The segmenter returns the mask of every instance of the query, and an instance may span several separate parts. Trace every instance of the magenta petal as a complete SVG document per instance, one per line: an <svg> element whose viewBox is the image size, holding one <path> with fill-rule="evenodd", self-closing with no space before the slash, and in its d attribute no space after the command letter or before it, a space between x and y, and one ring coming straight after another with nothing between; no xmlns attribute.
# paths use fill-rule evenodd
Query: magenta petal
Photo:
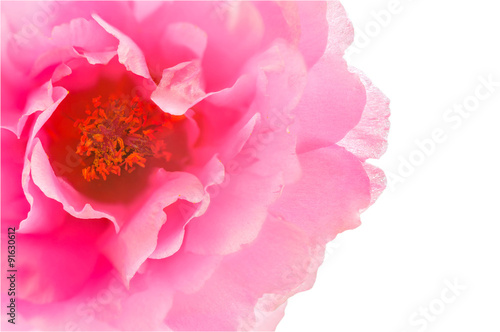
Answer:
<svg viewBox="0 0 500 332"><path fill-rule="evenodd" d="M201 76L201 69L199 61L192 61L179 64L174 67L170 68L164 70L161 80L156 90L152 92L151 99L165 112L174 115L182 115L190 108L199 102L205 95L203 88L203 82Z"/></svg>

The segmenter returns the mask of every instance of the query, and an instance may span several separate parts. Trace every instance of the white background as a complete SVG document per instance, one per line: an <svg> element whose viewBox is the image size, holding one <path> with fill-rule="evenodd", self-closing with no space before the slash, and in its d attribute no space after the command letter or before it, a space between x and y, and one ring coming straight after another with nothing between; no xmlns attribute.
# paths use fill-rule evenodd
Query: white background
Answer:
<svg viewBox="0 0 500 332"><path fill-rule="evenodd" d="M500 202L500 146L500 85L474 108L476 88L482 93L480 77L500 82L500 3L495 0L400 0L399 10L382 27L372 14L391 8L391 0L341 0L357 31L366 33L368 37L353 44L357 51L348 58L350 64L363 70L391 100L391 127L388 150L381 160L374 163L396 178L374 206L362 215L362 226L339 236L329 247L329 254L320 270L314 288L291 298L284 318L278 327L277 332L304 331L365 332L464 331L500 332L500 220L498 207ZM429 141L434 130L442 130L447 138L424 156L415 142ZM475 109L452 121L443 117L451 115L455 105L461 106L465 102ZM411 159L414 166L413 174L401 165ZM450 289L449 282L460 284L456 294Z"/></svg>

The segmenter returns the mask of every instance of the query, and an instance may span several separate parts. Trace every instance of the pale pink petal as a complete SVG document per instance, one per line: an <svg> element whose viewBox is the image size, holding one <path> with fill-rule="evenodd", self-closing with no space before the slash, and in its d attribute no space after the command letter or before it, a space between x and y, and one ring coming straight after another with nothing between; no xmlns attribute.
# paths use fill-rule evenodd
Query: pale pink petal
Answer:
<svg viewBox="0 0 500 332"><path fill-rule="evenodd" d="M363 165L368 176L370 180L371 198L370 205L374 203L382 193L386 187L387 181L384 171L366 162Z"/></svg>
<svg viewBox="0 0 500 332"><path fill-rule="evenodd" d="M338 0L327 1L327 16L329 32L328 36L327 53L335 54L339 56L342 56L347 48L352 44L354 37L354 28L346 13L344 8Z"/></svg>
<svg viewBox="0 0 500 332"><path fill-rule="evenodd" d="M300 17L300 30L301 32L299 44L299 48L304 57L306 63L310 68L320 59L324 52L327 44L328 34L328 23L326 19L327 9L327 3L320 1L298 1L297 4Z"/></svg>
<svg viewBox="0 0 500 332"><path fill-rule="evenodd" d="M71 68L67 65L63 63L58 66L55 69L53 73L52 80L52 82L56 82L67 76L71 74L72 72Z"/></svg>
<svg viewBox="0 0 500 332"><path fill-rule="evenodd" d="M309 78L306 65L302 56L293 46L285 42L279 40L275 42L264 52L250 61L246 68L251 73L257 73L257 87L258 91L253 102L252 109L262 114L263 118L268 121L270 125L281 128L285 127L289 124L277 123L287 118L300 101Z"/></svg>
<svg viewBox="0 0 500 332"><path fill-rule="evenodd" d="M360 121L337 145L342 146L355 155L362 161L372 158L379 158L385 151L387 147L387 137L390 124L388 119L390 115L389 104L388 98L377 88L372 83L363 73L354 69L350 69L358 74L366 89L367 101ZM371 181L371 205L376 200L385 188L386 184L386 178L382 170L367 163L364 163L364 167Z"/></svg>
<svg viewBox="0 0 500 332"><path fill-rule="evenodd" d="M342 139L359 121L366 102L365 90L357 75L348 71L346 63L342 58L332 55L325 54L312 68L308 75L308 82L301 100L295 111L298 130L298 136L297 151L305 151L330 145Z"/></svg>
<svg viewBox="0 0 500 332"><path fill-rule="evenodd" d="M187 226L184 247L190 252L202 254L227 254L240 250L243 245L254 240L267 216L267 209L279 196L282 183L282 177L273 175L268 177L248 174L241 174L230 177L226 175L225 182L212 190L210 205L207 210L202 216L192 219Z"/></svg>
<svg viewBox="0 0 500 332"><path fill-rule="evenodd" d="M158 278L163 279L163 283L162 288L169 287L181 293L189 294L194 293L200 290L211 276L215 272L224 256L199 255L187 252L182 249L166 260L147 260L147 269ZM138 278L142 278L139 274Z"/></svg>
<svg viewBox="0 0 500 332"><path fill-rule="evenodd" d="M270 209L270 213L293 223L311 236L323 240L323 244L331 240L340 232L357 227L360 223L359 218L360 211L368 207L370 200L370 182L359 159L341 147L335 146L330 146L298 155L302 168L302 177L298 182L285 187L280 198Z"/></svg>
<svg viewBox="0 0 500 332"><path fill-rule="evenodd" d="M285 314L285 309L287 305L287 302L285 302L276 309L270 312L264 311L259 311L256 309L255 315L257 320L254 328L252 329L255 331L275 331L277 327L279 322L281 321Z"/></svg>
<svg viewBox="0 0 500 332"><path fill-rule="evenodd" d="M286 1L280 2L262 1L255 4L261 14L267 28L264 39L269 43L278 38L283 38L293 45L298 46L308 67L313 66L323 54L326 47L328 34L328 23L326 19L327 7L327 3L320 1Z"/></svg>
<svg viewBox="0 0 500 332"><path fill-rule="evenodd" d="M208 36L204 31L195 25L188 23L182 22L170 24L167 28L164 38L171 43L179 46L183 46L192 51L199 59L203 58L204 53L207 45L207 40Z"/></svg>
<svg viewBox="0 0 500 332"><path fill-rule="evenodd" d="M253 330L257 322L261 321L263 317L258 318L254 311L255 306L264 295L270 293L275 293L291 295L293 291L302 281L308 273L309 249L310 244L307 236L297 228L287 222L269 218L264 225L257 239L236 253L225 256L219 266L199 291L191 294L177 293L166 320L167 324L175 330ZM272 303L268 301L264 307L269 311L276 310L284 301Z"/></svg>
<svg viewBox="0 0 500 332"><path fill-rule="evenodd" d="M206 49L208 36L205 31L195 24L187 22L175 22L165 26L165 17L157 18L162 21L161 28L155 29L151 29L152 26L149 17L142 27L141 31L146 38L140 38L137 40L146 57L151 74L156 81L159 81L165 68L169 68L181 63L202 59ZM164 1L163 5L167 5ZM157 12L152 15L157 15Z"/></svg>
<svg viewBox="0 0 500 332"><path fill-rule="evenodd" d="M354 154L363 161L370 158L379 158L385 151L387 147L387 137L390 123L388 119L390 115L389 104L388 98L377 88L370 81L364 74L356 70L350 69L358 74L365 87L367 99L361 118L358 124L350 131L346 135L338 144Z"/></svg>
<svg viewBox="0 0 500 332"><path fill-rule="evenodd" d="M133 11L134 15L139 23L141 23L147 19L149 15L153 14L154 13L163 5L163 1L134 1L133 4ZM145 23L148 24L147 20Z"/></svg>
<svg viewBox="0 0 500 332"><path fill-rule="evenodd" d="M151 99L165 112L174 115L182 115L190 108L199 102L205 95L201 70L199 61L192 61L179 64L174 67L166 69L163 72L161 80L156 90L152 92Z"/></svg>

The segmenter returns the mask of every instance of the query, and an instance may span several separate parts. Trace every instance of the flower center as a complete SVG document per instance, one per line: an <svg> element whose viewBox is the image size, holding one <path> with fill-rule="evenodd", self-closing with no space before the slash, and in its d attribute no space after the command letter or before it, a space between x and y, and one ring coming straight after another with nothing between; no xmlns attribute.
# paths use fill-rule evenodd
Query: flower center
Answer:
<svg viewBox="0 0 500 332"><path fill-rule="evenodd" d="M101 179L105 181L110 174L121 175L122 171L133 172L137 166L144 167L149 157L162 159L168 162L172 156L166 143L161 137L165 137L164 131L171 131L173 127L172 122L179 119L163 112L153 103L142 100L137 96L132 98L125 96L118 97L111 94L106 100L99 96L92 99L92 107L88 105L85 112L88 116L85 120L79 119L74 122L74 127L78 128L81 136L76 151L78 155L83 156L85 161L90 159L91 163L82 169L82 174L85 180L89 181Z"/></svg>

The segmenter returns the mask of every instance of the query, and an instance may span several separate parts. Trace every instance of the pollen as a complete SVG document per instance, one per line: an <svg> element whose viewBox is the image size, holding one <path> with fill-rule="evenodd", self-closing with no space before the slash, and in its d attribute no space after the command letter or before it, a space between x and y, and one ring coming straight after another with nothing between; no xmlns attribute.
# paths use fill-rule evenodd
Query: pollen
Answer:
<svg viewBox="0 0 500 332"><path fill-rule="evenodd" d="M76 148L76 153L83 157L85 165L82 170L82 176L86 181L105 180L112 175L120 176L124 172L132 173L138 167L145 168L149 158L157 158L169 161L172 155L167 144L157 137L165 137L164 130L172 130L174 121L179 121L179 117L174 117L161 111L153 103L141 100L138 96L131 97L110 95L106 98L99 96L92 99L92 104L88 106L85 111L86 119L79 119L74 122L74 127L78 128L80 135L80 140Z"/></svg>

